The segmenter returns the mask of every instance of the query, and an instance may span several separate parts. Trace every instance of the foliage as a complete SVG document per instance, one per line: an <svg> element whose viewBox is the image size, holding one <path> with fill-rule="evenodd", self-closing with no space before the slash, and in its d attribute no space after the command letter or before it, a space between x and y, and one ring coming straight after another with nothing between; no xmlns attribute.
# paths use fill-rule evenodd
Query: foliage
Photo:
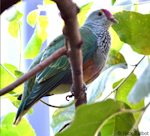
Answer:
<svg viewBox="0 0 150 136"><path fill-rule="evenodd" d="M24 53L24 57L28 59L32 59L36 57L38 54L42 45L42 44L46 39L48 35L46 31L48 25L48 21L46 16L39 16L37 20L38 20L38 22L35 29L34 33L28 43L25 49ZM28 22L32 27L35 22L30 22L32 21ZM36 13L35 16L37 16Z"/></svg>
<svg viewBox="0 0 150 136"><path fill-rule="evenodd" d="M132 48L132 49L138 53L146 55L150 55L150 48L149 44L150 32L150 24L146 22L150 22L150 14L148 14L144 15L136 12L128 11L122 11L115 14L114 15L115 18L118 19L119 23L119 25L114 25L112 26L113 28L117 33L122 41L129 44Z"/></svg>
<svg viewBox="0 0 150 136"><path fill-rule="evenodd" d="M118 70L118 68L127 69L129 64L125 61L126 56L123 56L120 52L121 49L126 43L138 54L150 55L150 47L149 43L150 35L150 14L146 14L146 15L132 11L122 11L114 13L114 17L119 21L119 24L115 24L110 28L110 32L112 36L112 44L109 56L105 67L103 71L99 77L92 83L88 86L87 95L88 105L83 105L77 108L76 113L73 105L69 107L61 109L57 109L53 115L52 120L51 126L55 134L59 136L68 135L80 136L102 135L100 136L112 135L112 136L128 134L132 129L137 130L131 134L135 135L139 134L138 129L138 125L136 125L142 117L142 112L146 111L146 106L144 109L144 99L150 92L150 62L139 79L137 79L136 75L133 73L135 69L141 61L135 65L134 70L127 76L117 82L111 81L112 86L114 89L110 94L115 92L114 99L105 99L100 101L99 99L104 92L108 81L110 82L109 78L113 76L111 74L113 70ZM41 11L47 11L46 6L50 4L56 4L50 0L43 0L43 5L38 6L38 8L30 12L27 17L27 21L29 25L35 29L33 34L26 47L24 51L24 57L28 59L32 59L36 57L40 50L43 42L45 41L48 35L47 28L49 24L48 17L40 15ZM1 135L3 136L12 134L16 136L25 135L33 136L35 135L34 131L29 124L26 119L23 119L18 127L13 128L11 124L14 117L16 113L10 113L2 120L1 131ZM5 87L11 83L24 74L20 69L8 63L0 64L0 76L1 78L0 89ZM18 32L21 31L20 26L22 24L20 20L22 18L23 14L16 9L13 15L6 18L9 22L9 26L8 30L9 34L15 38L19 37L18 36ZM8 98L17 108L21 102L16 99L23 92L23 85L21 85L6 95L2 96L2 98ZM80 13L78 14L79 26L82 26L90 9L94 2L88 3L80 7ZM70 126L60 133L58 133L61 127L73 120ZM115 2L117 0L111 0L113 6ZM28 113L32 114L33 110L31 109Z"/></svg>
<svg viewBox="0 0 150 136"><path fill-rule="evenodd" d="M21 13L20 13L17 9L12 16L6 18L7 20L8 22L9 20L9 26L8 31L11 36L15 38L19 37L18 36L18 32L20 29L20 25L23 23L19 20L22 18L23 14Z"/></svg>
<svg viewBox="0 0 150 136"><path fill-rule="evenodd" d="M144 98L149 95L150 91L149 92L150 84L150 62L149 64L144 71L137 82L136 83L134 87L132 89L128 97L129 102L132 103L137 103L139 102Z"/></svg>
<svg viewBox="0 0 150 136"><path fill-rule="evenodd" d="M117 0L111 0L112 5L114 5L116 1Z"/></svg>
<svg viewBox="0 0 150 136"><path fill-rule="evenodd" d="M116 99L120 101L124 102L130 106L131 108L135 110L140 108L143 107L144 107L144 100L141 101L137 104L132 104L127 101L127 97L128 97L130 91L134 85L136 83L137 79L135 74L132 74L123 84L118 90L116 95ZM124 79L121 79L121 80L113 84L113 88L117 87L117 85ZM138 118L141 113L140 112L138 113L134 113L135 118L138 119Z"/></svg>
<svg viewBox="0 0 150 136"><path fill-rule="evenodd" d="M13 119L14 118L16 113L8 113L10 114L6 115L4 119L2 120L1 129L0 134L1 132L1 136L11 136L9 135L18 136L27 136L25 135L31 136L35 136L35 132L34 131L26 119L23 118L22 122L17 127L13 127L12 125Z"/></svg>
<svg viewBox="0 0 150 136"><path fill-rule="evenodd" d="M99 132L99 127L101 127L102 129L101 134L106 136L106 135L113 135L116 136L116 135L119 131L122 131L122 132L124 131L128 133L132 127L132 126L135 123L135 120L133 116L132 113L125 113L125 114L118 115L116 114L116 116L115 116L115 113L118 113L119 114L119 111L121 111L122 109L126 109L126 108L129 109L129 107L125 104L121 102L116 102L113 100L109 99L105 101L99 103L95 103L90 105L84 105L79 107L78 109L76 110L75 118L74 121L72 122L72 125L69 128L61 133L56 135L56 136L66 136L66 135L72 135L72 136L83 136L83 135L90 136L94 135L95 133L97 133L97 131ZM107 130L108 128L106 130L106 125L110 123L110 125L109 125L109 131ZM107 123L105 126L104 126L104 123L102 123L106 121L107 122L109 120L110 122ZM130 119L130 123L128 122L128 120L126 120L126 118ZM110 119L111 119L111 121L108 119L110 116L112 116ZM110 123L110 122L115 122L115 123ZM112 131L114 129L114 132ZM90 130L90 131L87 131L87 130ZM113 117L112 115L114 115ZM116 127L116 125L118 126ZM105 127L103 128L103 126Z"/></svg>

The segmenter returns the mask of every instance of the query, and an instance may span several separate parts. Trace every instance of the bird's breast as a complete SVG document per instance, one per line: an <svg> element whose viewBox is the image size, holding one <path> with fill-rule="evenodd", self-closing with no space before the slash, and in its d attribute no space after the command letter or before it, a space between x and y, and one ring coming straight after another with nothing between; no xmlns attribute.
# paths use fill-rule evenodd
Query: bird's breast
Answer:
<svg viewBox="0 0 150 136"><path fill-rule="evenodd" d="M90 60L87 61L83 66L83 71L84 81L87 85L88 84L95 80L100 74L105 66L109 52L109 50L110 46L108 44L107 46L107 50L105 50L105 53L101 46L98 46Z"/></svg>

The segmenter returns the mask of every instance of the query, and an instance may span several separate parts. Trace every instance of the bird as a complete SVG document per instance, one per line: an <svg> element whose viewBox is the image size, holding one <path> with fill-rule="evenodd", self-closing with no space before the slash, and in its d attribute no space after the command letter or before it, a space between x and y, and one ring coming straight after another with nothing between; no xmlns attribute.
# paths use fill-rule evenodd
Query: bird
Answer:
<svg viewBox="0 0 150 136"><path fill-rule="evenodd" d="M118 22L114 17L108 10L104 9L100 9L92 12L87 18L84 23L82 27L79 28L83 43L82 47L83 63L83 75L85 84L88 84L95 80L98 77L102 71L106 63L108 55L110 51L111 43L111 36L109 32L109 29L111 25ZM34 106L42 97L56 94L60 94L68 92L71 86L72 82L71 71L71 67L69 62L67 58L68 57L64 55L51 64L46 68L42 71L38 73L33 77L24 83L24 90L21 98L21 102L14 120L13 123L14 126L17 126L20 122L23 116L28 112L30 108ZM36 66L36 65L40 63L60 48L64 46L65 40L65 36L62 34L56 38L37 56L33 61L29 69L29 70Z"/></svg>

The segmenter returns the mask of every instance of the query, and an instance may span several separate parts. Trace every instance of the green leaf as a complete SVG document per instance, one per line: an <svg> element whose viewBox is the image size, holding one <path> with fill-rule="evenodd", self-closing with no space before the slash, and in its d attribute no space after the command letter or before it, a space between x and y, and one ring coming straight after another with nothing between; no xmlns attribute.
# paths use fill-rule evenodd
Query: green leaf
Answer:
<svg viewBox="0 0 150 136"><path fill-rule="evenodd" d="M36 56L39 52L42 44L42 40L36 35L36 33L35 31L28 43L25 49L24 53L24 57L27 59L32 59L36 57Z"/></svg>
<svg viewBox="0 0 150 136"><path fill-rule="evenodd" d="M10 64L6 63L3 65L5 66L1 65L0 66L0 75L1 79L2 79L0 83L0 87L1 89L7 86L16 80L16 77L14 75L14 71L18 69L14 66ZM20 86L14 89L13 92L7 93L7 95L9 95L15 92L17 93L23 90L23 88L20 84Z"/></svg>
<svg viewBox="0 0 150 136"><path fill-rule="evenodd" d="M14 75L15 75L15 70L19 69L13 65L6 63L2 64Z"/></svg>
<svg viewBox="0 0 150 136"><path fill-rule="evenodd" d="M120 102L117 102L113 100L109 99L107 100L102 102L96 103L89 105L83 105L79 106L76 110L75 118L70 127L61 133L56 134L56 136L93 136L99 127L104 125L103 122L107 120L111 115L116 113L122 109L126 109L126 105ZM124 131L129 132L129 131L132 127L135 121L133 116L131 113L127 113L120 117L123 117L119 119L121 120L115 127L121 128L123 132ZM114 133L117 133L118 129L116 129L115 128ZM126 122L123 124L119 124L123 122ZM118 125L122 125L123 126L118 126ZM111 126L114 124L110 124ZM117 116L113 117L116 118L116 117ZM124 118L127 117L129 118ZM104 128L103 131L104 133Z"/></svg>
<svg viewBox="0 0 150 136"><path fill-rule="evenodd" d="M24 76L24 73L18 70L16 70L15 69L14 74L17 78L20 78L23 74Z"/></svg>
<svg viewBox="0 0 150 136"><path fill-rule="evenodd" d="M3 136L7 136L5 135L9 136L13 136L11 135L16 136L28 136L26 135L31 136L36 136L36 135L33 129L25 118L23 118L21 122L18 126L14 127L13 128L12 123L16 113L8 113L10 114L6 115L2 121L1 128L2 129L1 134Z"/></svg>
<svg viewBox="0 0 150 136"><path fill-rule="evenodd" d="M22 18L23 14L21 13L17 10L16 10L12 16L5 18L8 20L6 21L12 22L13 21L17 21Z"/></svg>
<svg viewBox="0 0 150 136"><path fill-rule="evenodd" d="M114 17L119 21L119 24L114 24L112 27L117 33L122 41L129 44L135 52L140 53L138 54L142 54L149 55L150 53L150 46L149 42L150 36L150 14L148 14L144 15L136 12L128 11L122 11L115 14L114 13Z"/></svg>
<svg viewBox="0 0 150 136"><path fill-rule="evenodd" d="M80 7L80 13L82 13L82 11L87 11L85 10L89 11L89 10L93 4L95 2L92 2L88 3Z"/></svg>
<svg viewBox="0 0 150 136"><path fill-rule="evenodd" d="M107 121L107 122L103 127L101 130L101 135L104 136L118 136L122 135L120 136L126 135L130 132L129 131L132 127L135 122L135 120L133 116L134 115L130 113L126 114L128 113L124 114L125 113L118 115L114 117ZM126 109L130 109L130 108L127 104L120 102L120 107L121 105ZM136 136L136 134L131 135L134 136ZM136 132L138 132L137 130Z"/></svg>
<svg viewBox="0 0 150 136"><path fill-rule="evenodd" d="M38 21L38 23L34 32L34 33L28 43L25 49L24 53L24 57L28 59L32 59L36 57L40 50L42 44L46 39L48 35L46 31L48 24L48 18L45 16L39 16Z"/></svg>
<svg viewBox="0 0 150 136"><path fill-rule="evenodd" d="M122 85L118 90L117 92L116 99L120 101L124 102L129 105L132 109L137 110L135 109L139 109L143 107L144 107L144 100L137 104L130 104L127 100L128 95L135 83L136 83L137 79L135 74L132 74ZM113 88L117 87L121 81L124 79L121 79L121 80L113 84ZM138 118L141 113L142 112L137 112L139 113L134 113L135 118L138 119Z"/></svg>
<svg viewBox="0 0 150 136"><path fill-rule="evenodd" d="M114 28L113 30L111 26L110 30L109 30L112 37L111 46L110 54L113 55L114 55L120 51L124 43L125 42L122 42L117 34L114 30Z"/></svg>
<svg viewBox="0 0 150 136"><path fill-rule="evenodd" d="M14 71L18 69L14 66L10 64L6 63L4 65L0 65L0 76L1 80L0 85L0 89L1 89L7 86L16 80L16 78L14 74ZM21 85L19 86L12 91L8 93L1 97L3 98L3 97L5 98L6 96L21 92L23 90L23 86ZM19 95L8 97L9 101L10 99L11 101L12 102L17 99L17 96Z"/></svg>
<svg viewBox="0 0 150 136"><path fill-rule="evenodd" d="M114 5L116 1L117 0L111 0L111 4Z"/></svg>
<svg viewBox="0 0 150 136"><path fill-rule="evenodd" d="M43 0L43 5L46 6L50 4L57 4L53 1L49 0Z"/></svg>
<svg viewBox="0 0 150 136"><path fill-rule="evenodd" d="M42 43L45 41L48 35L46 31L48 26L49 21L48 23L48 17L46 16L39 16L38 20L37 31L37 35L41 40L42 38Z"/></svg>
<svg viewBox="0 0 150 136"><path fill-rule="evenodd" d="M28 14L27 19L27 21L30 26L34 27L37 21L40 11L37 9L32 11Z"/></svg>
<svg viewBox="0 0 150 136"><path fill-rule="evenodd" d="M105 69L109 67L117 64L126 63L124 56L120 53L119 52L114 55L109 54L105 67Z"/></svg>
<svg viewBox="0 0 150 136"><path fill-rule="evenodd" d="M80 7L80 12L77 16L79 24L79 26L82 26L85 21L87 17L86 15L90 9L94 2L90 2L92 3L88 3Z"/></svg>
<svg viewBox="0 0 150 136"><path fill-rule="evenodd" d="M10 64L6 63L3 64L5 65L0 65L0 76L1 80L0 85L0 89L1 89L7 86L13 82L17 79L16 77L20 78L18 77L21 76L23 73L24 75L24 73L20 71L14 66ZM21 95L20 91L21 93L23 89L23 87L21 84L20 86L16 88L12 91L8 93L1 97L2 98L8 98L12 103L12 104L18 108L20 104L21 101L17 100L17 98L19 95L20 93ZM27 112L30 114L34 113L33 112L33 109L31 109ZM19 94L15 95L14 94L17 94L15 93L19 93ZM14 95L13 96L11 96L12 94ZM8 80L5 80L6 79Z"/></svg>
<svg viewBox="0 0 150 136"><path fill-rule="evenodd" d="M137 82L136 82L134 86L129 94L128 99L129 102L133 104L133 103L137 103L139 102L144 98L150 93L150 62L149 64L144 71Z"/></svg>
<svg viewBox="0 0 150 136"><path fill-rule="evenodd" d="M16 136L20 136L17 131L13 131L9 129L5 128L0 128L2 130L0 132L1 136L11 136L9 135Z"/></svg>
<svg viewBox="0 0 150 136"><path fill-rule="evenodd" d="M15 20L9 23L8 31L11 36L15 38L19 37L18 36L18 32L20 29L18 22Z"/></svg>
<svg viewBox="0 0 150 136"><path fill-rule="evenodd" d="M71 122L74 117L75 113L75 108L73 104L72 106L65 108L61 108L56 110L53 115L52 118L51 126L53 130L54 135L55 134L66 124L70 122Z"/></svg>

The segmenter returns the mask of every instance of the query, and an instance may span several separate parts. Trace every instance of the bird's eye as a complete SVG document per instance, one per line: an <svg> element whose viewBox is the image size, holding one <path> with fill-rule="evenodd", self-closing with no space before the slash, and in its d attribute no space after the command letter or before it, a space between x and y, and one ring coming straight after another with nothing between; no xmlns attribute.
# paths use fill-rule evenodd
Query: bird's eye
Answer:
<svg viewBox="0 0 150 136"><path fill-rule="evenodd" d="M98 16L101 16L102 14L102 12L100 12L99 11Z"/></svg>

